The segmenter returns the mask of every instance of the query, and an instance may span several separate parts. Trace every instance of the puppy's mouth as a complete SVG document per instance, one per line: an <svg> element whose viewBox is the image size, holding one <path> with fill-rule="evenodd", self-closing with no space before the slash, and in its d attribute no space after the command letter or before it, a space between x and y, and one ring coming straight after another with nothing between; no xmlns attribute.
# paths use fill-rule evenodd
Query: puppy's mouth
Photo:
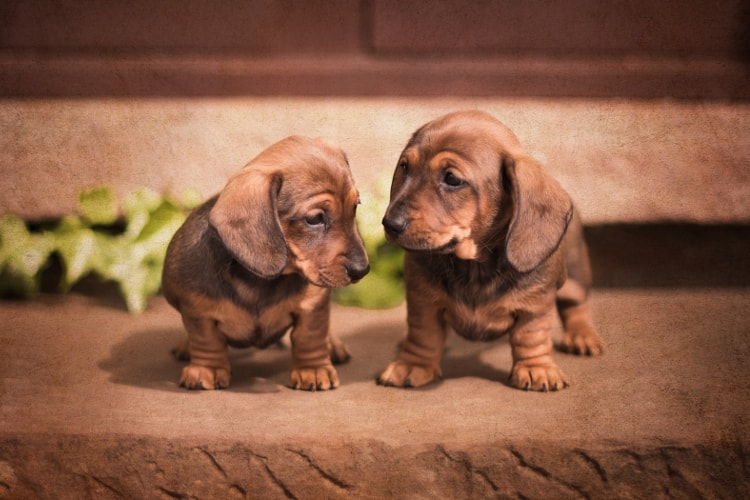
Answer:
<svg viewBox="0 0 750 500"><path fill-rule="evenodd" d="M417 242L415 245L410 242L392 241L402 247L405 251L414 252L429 253L442 254L449 253L456 249L459 244L459 239L456 237L452 237L447 243L437 246L433 246L426 243Z"/></svg>
<svg viewBox="0 0 750 500"><path fill-rule="evenodd" d="M327 275L321 274L314 280L308 277L308 280L314 285L323 288L333 289L336 288L342 288L355 283L359 282L362 278L351 278L349 277L338 279Z"/></svg>

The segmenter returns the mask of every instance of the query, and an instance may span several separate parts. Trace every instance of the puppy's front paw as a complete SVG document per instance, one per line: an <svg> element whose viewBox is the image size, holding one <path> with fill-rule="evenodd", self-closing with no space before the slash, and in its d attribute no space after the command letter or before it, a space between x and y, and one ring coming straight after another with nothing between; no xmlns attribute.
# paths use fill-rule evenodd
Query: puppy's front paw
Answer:
<svg viewBox="0 0 750 500"><path fill-rule="evenodd" d="M418 365L414 365L401 361L397 360L390 363L377 379L378 385L401 387L407 388L414 387L419 387L429 383L441 376L440 370L434 367Z"/></svg>
<svg viewBox="0 0 750 500"><path fill-rule="evenodd" d="M583 324L579 324L568 328L565 333L560 347L566 352L582 355L598 355L603 353L605 348L604 342L591 325Z"/></svg>
<svg viewBox="0 0 750 500"><path fill-rule="evenodd" d="M335 368L330 364L315 368L296 368L291 371L291 385L293 389L309 390L310 391L336 389L339 385L339 379Z"/></svg>
<svg viewBox="0 0 750 500"><path fill-rule="evenodd" d="M553 362L535 363L532 361L520 361L514 364L509 379L510 384L518 389L541 391L545 392L561 390L569 386L567 378L557 365Z"/></svg>
<svg viewBox="0 0 750 500"><path fill-rule="evenodd" d="M229 386L231 377L229 370L222 368L213 368L195 365L191 364L183 369L182 376L180 380L180 385L188 389L204 389L209 390L225 388Z"/></svg>

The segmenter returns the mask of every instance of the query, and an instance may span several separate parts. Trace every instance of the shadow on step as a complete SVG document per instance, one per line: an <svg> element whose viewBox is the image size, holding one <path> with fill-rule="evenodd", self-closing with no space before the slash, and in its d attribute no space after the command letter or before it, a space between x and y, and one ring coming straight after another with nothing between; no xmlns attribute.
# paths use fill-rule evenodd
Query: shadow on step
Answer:
<svg viewBox="0 0 750 500"><path fill-rule="evenodd" d="M592 264L595 287L737 287L750 286L750 225L707 225L672 223L655 224L622 224L587 226L585 232Z"/></svg>

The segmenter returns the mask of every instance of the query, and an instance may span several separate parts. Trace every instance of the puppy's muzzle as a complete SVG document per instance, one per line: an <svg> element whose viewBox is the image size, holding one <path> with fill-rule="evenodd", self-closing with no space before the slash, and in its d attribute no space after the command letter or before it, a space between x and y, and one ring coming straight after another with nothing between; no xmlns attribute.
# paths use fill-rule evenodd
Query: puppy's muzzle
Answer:
<svg viewBox="0 0 750 500"><path fill-rule="evenodd" d="M363 244L359 243L360 244L355 244L346 255L344 266L347 276L351 283L355 283L362 279L370 270L369 260Z"/></svg>
<svg viewBox="0 0 750 500"><path fill-rule="evenodd" d="M346 271L348 276L352 282L356 282L362 279L366 275L369 273L370 267L368 263L363 264L365 265L357 264L351 264L346 266Z"/></svg>
<svg viewBox="0 0 750 500"><path fill-rule="evenodd" d="M387 213L385 217L383 218L382 223L388 236L395 238L402 234L406 229L408 225L408 220L404 214L394 213Z"/></svg>

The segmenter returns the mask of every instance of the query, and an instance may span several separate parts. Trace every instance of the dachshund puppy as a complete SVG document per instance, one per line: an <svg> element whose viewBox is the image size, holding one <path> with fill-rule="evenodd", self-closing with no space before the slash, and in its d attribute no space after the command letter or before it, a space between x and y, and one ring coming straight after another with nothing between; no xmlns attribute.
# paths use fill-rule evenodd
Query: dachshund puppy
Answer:
<svg viewBox="0 0 750 500"><path fill-rule="evenodd" d="M591 274L580 221L567 194L523 149L514 134L500 122L482 112L457 112L428 123L414 133L399 160L392 182L390 203L383 219L387 239L407 250L404 264L407 298L408 333L396 358L378 377L378 383L386 386L419 387L441 375L441 363L448 326L467 339L489 341L508 333L514 362L509 380L514 387L542 391L566 388L569 381L552 359L552 335L564 325L563 347L575 353L600 354L605 346L593 327L588 297Z"/></svg>
<svg viewBox="0 0 750 500"><path fill-rule="evenodd" d="M230 179L223 191L196 209L174 236L168 247L163 274L163 293L170 304L179 311L188 335L187 343L174 351L177 356L191 361L183 370L180 384L190 389L226 388L231 381L227 346L263 348L274 343L291 330L292 356L291 384L295 389L324 390L336 388L340 381L332 364L348 360L349 355L344 345L329 334L330 289L358 281L369 272L368 258L355 224L355 213L359 200L344 152L320 140L294 136L270 146Z"/></svg>

